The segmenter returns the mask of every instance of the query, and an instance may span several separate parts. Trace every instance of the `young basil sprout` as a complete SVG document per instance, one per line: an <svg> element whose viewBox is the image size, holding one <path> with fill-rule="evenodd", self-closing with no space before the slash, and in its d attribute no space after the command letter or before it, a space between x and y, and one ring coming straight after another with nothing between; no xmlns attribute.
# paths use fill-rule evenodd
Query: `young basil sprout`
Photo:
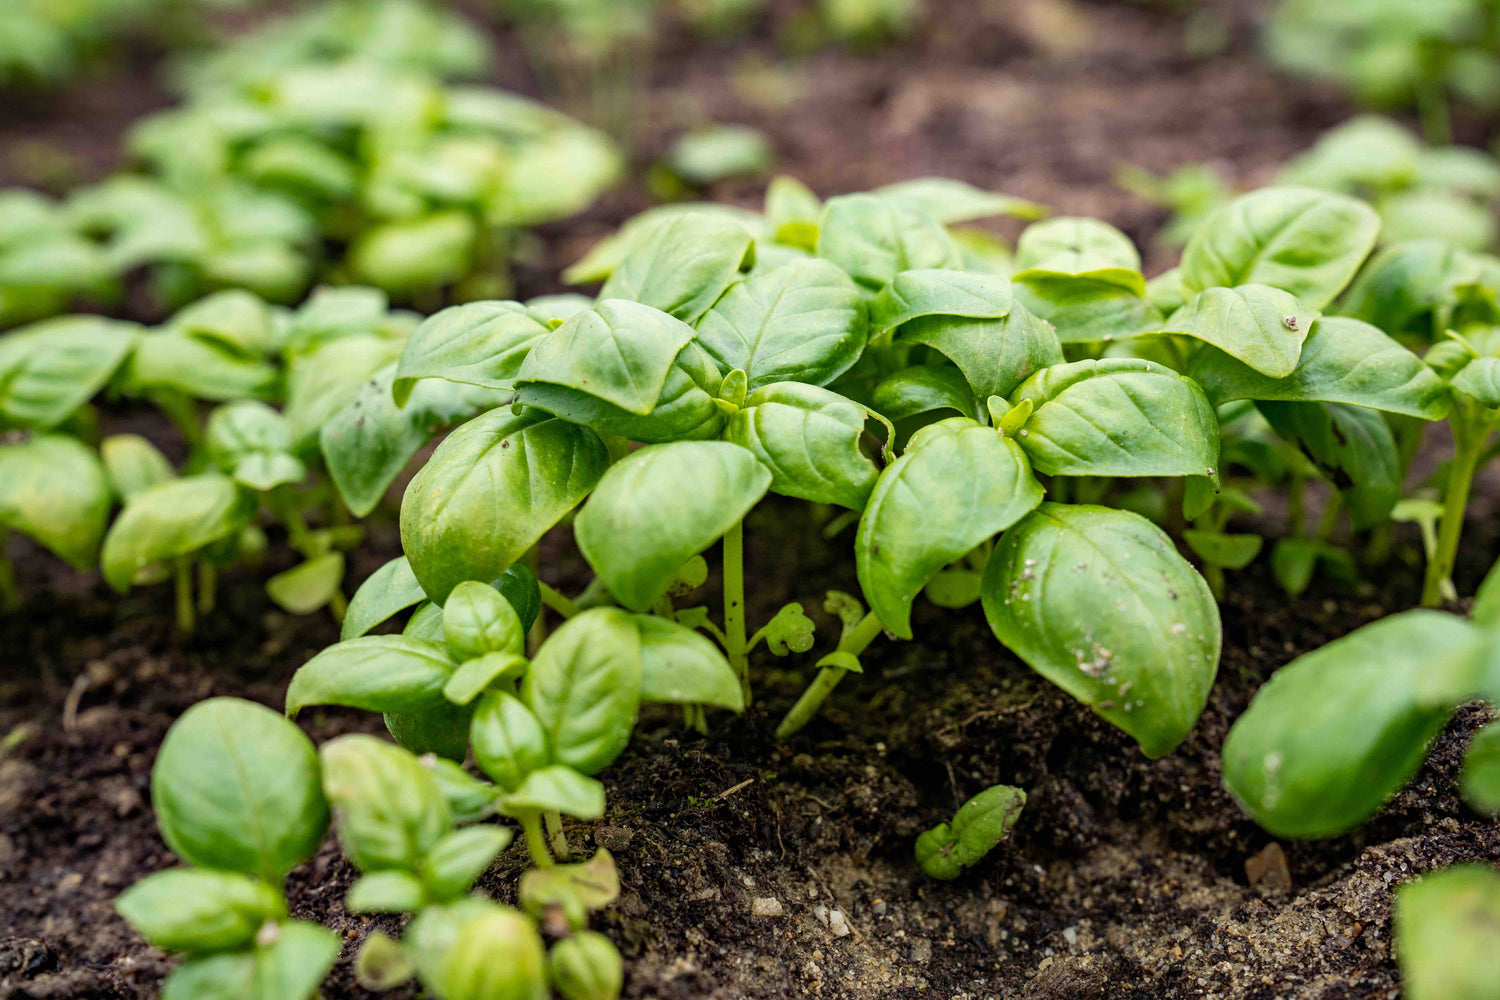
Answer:
<svg viewBox="0 0 1500 1000"><path fill-rule="evenodd" d="M1017 821L1026 801L1026 794L1020 789L1004 785L997 785L986 789L967 801L956 813L951 823L942 823L919 835L915 845L915 856L922 869L932 877L945 880L957 878L963 871L975 865L1007 836Z"/></svg>

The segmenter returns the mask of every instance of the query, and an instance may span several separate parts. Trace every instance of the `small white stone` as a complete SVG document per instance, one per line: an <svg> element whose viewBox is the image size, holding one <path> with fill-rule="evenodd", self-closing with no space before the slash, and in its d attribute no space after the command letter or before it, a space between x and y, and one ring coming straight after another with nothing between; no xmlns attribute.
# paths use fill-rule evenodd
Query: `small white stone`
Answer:
<svg viewBox="0 0 1500 1000"><path fill-rule="evenodd" d="M837 937L847 936L851 931L844 915L841 910L835 909L828 912L828 923L831 931Z"/></svg>
<svg viewBox="0 0 1500 1000"><path fill-rule="evenodd" d="M1062 930L1062 935L1069 946L1072 947L1076 946L1078 939L1078 932L1076 927L1071 926Z"/></svg>
<svg viewBox="0 0 1500 1000"><path fill-rule="evenodd" d="M751 903L751 915L758 917L780 917L784 915L784 911L782 905L776 897L755 897Z"/></svg>

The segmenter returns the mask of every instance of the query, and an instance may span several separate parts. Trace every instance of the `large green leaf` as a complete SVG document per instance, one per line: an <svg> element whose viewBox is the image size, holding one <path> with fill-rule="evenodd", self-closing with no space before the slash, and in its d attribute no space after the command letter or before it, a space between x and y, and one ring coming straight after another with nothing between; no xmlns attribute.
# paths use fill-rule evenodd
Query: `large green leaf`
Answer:
<svg viewBox="0 0 1500 1000"><path fill-rule="evenodd" d="M1162 327L1162 331L1186 334L1213 345L1256 371L1274 378L1283 378L1295 371L1305 341L1319 315L1317 311L1303 309L1294 296L1266 285L1245 285L1233 288L1213 287L1201 292L1170 317Z"/></svg>
<svg viewBox="0 0 1500 1000"><path fill-rule="evenodd" d="M51 319L0 337L0 424L43 430L54 428L95 395L115 373L141 337L137 326L90 316Z"/></svg>
<svg viewBox="0 0 1500 1000"><path fill-rule="evenodd" d="M496 390L511 390L521 365L531 348L552 330L547 317L516 301L472 302L442 310L421 323L405 344L397 367L393 387L396 401L403 404L417 379L435 377Z"/></svg>
<svg viewBox="0 0 1500 1000"><path fill-rule="evenodd" d="M918 317L900 326L895 333L895 342L925 345L948 358L962 371L975 397L982 400L992 396L1006 396L1033 373L1063 360L1062 349L1054 329L1015 302L1002 318L972 318L949 315L932 315Z"/></svg>
<svg viewBox="0 0 1500 1000"><path fill-rule="evenodd" d="M1012 406L1029 401L1033 408L1030 418L1016 436L1035 468L1050 475L1172 476L1177 475L1217 476L1219 445L1218 418L1201 389L1192 381L1154 362L1132 359L1108 359L1055 365L1036 373L1011 395Z"/></svg>
<svg viewBox="0 0 1500 1000"><path fill-rule="evenodd" d="M910 609L914 598L939 570L1014 523L1042 501L1043 491L1032 476L1026 456L1014 441L968 418L958 417L927 427L915 435L906 453L882 472L861 519L856 541L857 572L864 594L885 628L903 638L911 638Z"/></svg>
<svg viewBox="0 0 1500 1000"><path fill-rule="evenodd" d="M1179 553L1165 533L1137 514L1102 507L1045 503L1003 535L989 558L982 589L983 610L998 639L1034 669L1136 739L1147 756L1160 757L1177 747L1191 730L1203 708L1217 670L1222 636L1218 609L1206 583Z"/></svg>
<svg viewBox="0 0 1500 1000"><path fill-rule="evenodd" d="M277 388L278 372L271 363L259 357L245 355L219 341L168 330L143 334L123 367L121 382L127 392L142 393L155 389L175 390L200 399L222 401L256 398L271 398Z"/></svg>
<svg viewBox="0 0 1500 1000"><path fill-rule="evenodd" d="M873 340L915 319L930 316L958 317L972 319L1000 319L1009 314L1014 302L1010 282L996 276L950 269L920 269L901 272L875 297L870 306L870 332Z"/></svg>
<svg viewBox="0 0 1500 1000"><path fill-rule="evenodd" d="M324 792L334 810L339 841L351 861L363 871L415 871L429 850L453 828L445 797L432 772L415 755L374 736L351 733L326 742L319 750Z"/></svg>
<svg viewBox="0 0 1500 1000"><path fill-rule="evenodd" d="M874 291L883 287L902 271L933 268L962 269L962 254L942 224L937 219L901 200L861 193L833 197L825 203L819 223L817 255L839 266L859 284Z"/></svg>
<svg viewBox="0 0 1500 1000"><path fill-rule="evenodd" d="M62 435L38 435L16 444L0 445L0 525L28 535L79 570L88 570L95 564L106 527L112 496L100 459L80 441Z"/></svg>
<svg viewBox="0 0 1500 1000"><path fill-rule="evenodd" d="M548 737L553 761L591 775L611 763L625 747L633 730L642 689L641 635L631 616L617 608L594 608L569 619L542 645L523 681L522 698L540 721Z"/></svg>
<svg viewBox="0 0 1500 1000"><path fill-rule="evenodd" d="M1111 225L1095 219L1075 217L1059 217L1037 223L1027 228L1018 241L1015 254L1016 281L1042 276L1084 278L1097 283L1115 285L1141 297L1145 295L1145 280L1140 271L1141 263L1139 254L1129 237Z"/></svg>
<svg viewBox="0 0 1500 1000"><path fill-rule="evenodd" d="M1032 269L1013 276L1016 300L1033 314L1052 326L1058 340L1064 343L1108 342L1153 331L1161 325L1162 317L1156 306L1133 287L1091 274L1070 275L1039 269Z"/></svg>
<svg viewBox="0 0 1500 1000"><path fill-rule="evenodd" d="M1231 287L1248 284L1268 285L1294 295L1307 309L1322 310L1345 288L1373 247L1379 228L1379 216L1367 203L1351 197L1300 187L1266 187L1239 197L1204 220L1184 250L1181 267L1182 288L1191 296L1211 287Z"/></svg>
<svg viewBox="0 0 1500 1000"><path fill-rule="evenodd" d="M318 434L323 424L353 399L372 376L399 357L402 345L399 340L374 334L357 333L319 342L292 355L288 363L286 398L284 411L298 451L316 446Z"/></svg>
<svg viewBox="0 0 1500 1000"><path fill-rule="evenodd" d="M731 416L723 432L725 439L751 451L772 473L770 490L783 495L862 510L879 471L860 446L867 416L865 408L829 390L794 382L770 384L750 394L739 411Z"/></svg>
<svg viewBox="0 0 1500 1000"><path fill-rule="evenodd" d="M697 340L725 372L737 368L747 373L750 390L773 382L793 381L825 386L854 364L864 347L866 338L866 310L859 288L838 268L823 259L804 258L755 274L731 287L697 323Z"/></svg>
<svg viewBox="0 0 1500 1000"><path fill-rule="evenodd" d="M370 513L414 456L442 429L504 402L509 395L492 388L434 378L414 382L401 406L396 403L392 389L399 368L390 365L365 382L353 399L324 423L319 433L320 446L331 478L349 509L360 518Z"/></svg>
<svg viewBox="0 0 1500 1000"><path fill-rule="evenodd" d="M1428 695L1434 688L1463 688L1440 679L1469 674L1478 649L1476 629L1461 618L1427 610L1412 610L1377 621L1290 662L1267 682L1232 728L1223 746L1224 783L1258 823L1278 837L1313 838L1336 836L1365 821L1410 778L1424 759L1429 741L1441 730L1454 705Z"/></svg>
<svg viewBox="0 0 1500 1000"><path fill-rule="evenodd" d="M754 258L754 241L750 232L736 222L715 213L685 212L656 225L624 255L600 291L600 298L629 300L659 309L686 323L695 324L718 300Z"/></svg>
<svg viewBox="0 0 1500 1000"><path fill-rule="evenodd" d="M321 843L328 824L328 809L320 786L317 754L310 740L290 722L266 707L235 698L213 698L194 705L167 731L152 771L152 805L164 838L174 852L192 864L257 875L278 886L287 872L311 856Z"/></svg>
<svg viewBox="0 0 1500 1000"><path fill-rule="evenodd" d="M1368 323L1341 317L1322 317L1315 323L1303 347L1297 367L1285 378L1271 378L1218 350L1207 346L1196 354L1188 371L1216 406L1237 399L1343 403L1434 420L1447 414L1448 396L1442 380L1420 358Z"/></svg>
<svg viewBox="0 0 1500 1000"><path fill-rule="evenodd" d="M649 702L707 705L741 711L745 707L741 684L731 665L716 645L700 632L653 615L634 615L634 620L640 632L642 663L642 681L641 700Z"/></svg>
<svg viewBox="0 0 1500 1000"><path fill-rule="evenodd" d="M216 474L203 474L165 482L140 492L128 500L105 537L101 557L101 571L107 583L120 592L126 592L140 571L180 556L188 556L240 530L252 517L256 508L254 496L227 477Z"/></svg>
<svg viewBox="0 0 1500 1000"><path fill-rule="evenodd" d="M902 369L880 380L871 394L871 408L893 422L943 410L951 410L956 414L971 417L977 415L976 401L966 379L955 366L924 364Z"/></svg>
<svg viewBox="0 0 1500 1000"><path fill-rule="evenodd" d="M530 411L518 416L505 407L476 417L450 434L407 488L401 511L401 539L414 573L428 595L440 602L462 580L492 580L524 554L535 542L593 489L610 463L605 445L591 430Z"/></svg>
<svg viewBox="0 0 1500 1000"><path fill-rule="evenodd" d="M309 705L333 704L385 713L412 711L440 701L443 688L454 671L454 663L442 644L398 635L362 636L340 642L323 650L302 666L293 677L286 696L286 711L292 718Z"/></svg>
<svg viewBox="0 0 1500 1000"><path fill-rule="evenodd" d="M626 607L646 611L665 592L683 562L715 542L742 518L767 491L773 476L751 451L729 442L692 442L654 445L637 450L609 469L575 519L575 535L580 549L613 595Z"/></svg>
<svg viewBox="0 0 1500 1000"><path fill-rule="evenodd" d="M533 348L516 378L519 400L599 431L646 442L712 436L722 424L722 414L714 399L721 382L720 372L710 356L693 341L694 330L659 310L624 300L610 300L573 317Z"/></svg>
<svg viewBox="0 0 1500 1000"><path fill-rule="evenodd" d="M1280 437L1302 448L1341 493L1355 529L1364 531L1386 521L1400 496L1402 473L1399 448L1388 423L1376 410L1337 404L1262 402L1257 406Z"/></svg>
<svg viewBox="0 0 1500 1000"><path fill-rule="evenodd" d="M1460 250L1439 238L1424 238L1397 243L1384 248L1373 257L1352 284L1342 303L1341 312L1353 318L1365 321L1393 335L1412 333L1428 339L1436 334L1431 315L1459 300L1461 289L1480 280L1480 256Z"/></svg>
<svg viewBox="0 0 1500 1000"><path fill-rule="evenodd" d="M1485 864L1465 864L1426 874L1398 888L1393 912L1396 949L1401 968L1402 996L1409 1000L1494 1000L1500 980L1500 871Z"/></svg>

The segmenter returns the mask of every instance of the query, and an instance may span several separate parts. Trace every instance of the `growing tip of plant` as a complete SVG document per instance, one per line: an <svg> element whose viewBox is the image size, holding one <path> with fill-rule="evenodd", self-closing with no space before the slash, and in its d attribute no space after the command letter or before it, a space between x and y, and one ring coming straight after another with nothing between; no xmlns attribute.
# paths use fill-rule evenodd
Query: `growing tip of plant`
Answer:
<svg viewBox="0 0 1500 1000"><path fill-rule="evenodd" d="M723 379L718 394L718 399L729 404L736 410L743 406L748 390L748 376L744 370L737 368L730 371Z"/></svg>
<svg viewBox="0 0 1500 1000"><path fill-rule="evenodd" d="M1007 408L1005 399L994 395L986 401L994 424L1002 435L1013 435L1023 427L1031 416L1034 406L1032 399L1024 399L1018 404Z"/></svg>

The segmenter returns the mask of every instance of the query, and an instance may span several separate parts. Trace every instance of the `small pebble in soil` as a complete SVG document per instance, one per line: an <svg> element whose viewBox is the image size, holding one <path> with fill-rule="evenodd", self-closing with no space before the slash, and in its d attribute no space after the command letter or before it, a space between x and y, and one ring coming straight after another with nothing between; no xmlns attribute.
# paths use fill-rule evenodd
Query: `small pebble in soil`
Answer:
<svg viewBox="0 0 1500 1000"><path fill-rule="evenodd" d="M1246 860L1245 867L1247 879L1252 888L1263 895L1285 894L1292 889L1292 880L1284 851L1278 843L1272 842L1259 852Z"/></svg>
<svg viewBox="0 0 1500 1000"><path fill-rule="evenodd" d="M752 899L751 906L751 915L757 917L781 917L784 913L781 902L776 897L757 897Z"/></svg>
<svg viewBox="0 0 1500 1000"><path fill-rule="evenodd" d="M634 835L634 831L629 828L605 825L595 829L594 838L597 845L614 853L622 852L629 844Z"/></svg>

